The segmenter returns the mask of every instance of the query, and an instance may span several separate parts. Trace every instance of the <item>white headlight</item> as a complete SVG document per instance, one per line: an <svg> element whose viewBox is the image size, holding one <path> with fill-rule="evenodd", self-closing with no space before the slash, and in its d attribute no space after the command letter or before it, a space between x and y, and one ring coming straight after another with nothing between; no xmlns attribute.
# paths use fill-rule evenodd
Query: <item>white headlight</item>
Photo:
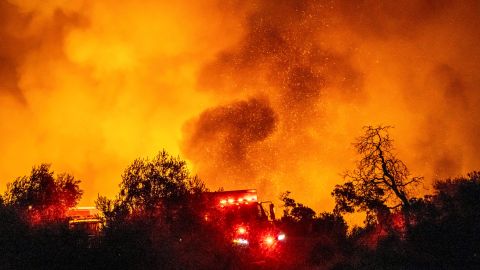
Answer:
<svg viewBox="0 0 480 270"><path fill-rule="evenodd" d="M277 238L280 242L281 241L285 240L285 236L286 238L285 234L279 234Z"/></svg>
<svg viewBox="0 0 480 270"><path fill-rule="evenodd" d="M237 238L238 239L234 239L233 241L235 244L244 245L248 245L249 243L247 239Z"/></svg>

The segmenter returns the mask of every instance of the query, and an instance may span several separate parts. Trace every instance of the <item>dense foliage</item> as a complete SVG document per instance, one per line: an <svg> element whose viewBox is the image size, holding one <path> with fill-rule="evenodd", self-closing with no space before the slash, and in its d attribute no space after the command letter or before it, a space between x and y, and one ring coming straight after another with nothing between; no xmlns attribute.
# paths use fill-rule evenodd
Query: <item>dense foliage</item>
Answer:
<svg viewBox="0 0 480 270"><path fill-rule="evenodd" d="M79 186L80 182L72 176L66 173L55 175L48 164L41 164L40 166L32 168L30 175L17 178L11 183L7 183L7 190L4 195L5 204L13 207L27 215L35 222L41 222L64 218L67 210L77 204L83 193Z"/></svg>
<svg viewBox="0 0 480 270"><path fill-rule="evenodd" d="M217 222L205 222L202 195L207 190L201 180L188 172L185 162L162 151L152 159L136 159L122 174L119 192L114 199L99 196L97 203L105 223L101 233L92 237L86 230L69 228L64 209L76 205L82 193L78 180L67 174L55 175L47 164L34 167L30 175L15 179L0 198L0 269L460 269L480 269L480 172L473 172L464 177L440 180L434 184L432 193L423 197L414 197L405 189L411 180L404 165L379 170L374 174L361 172L372 165L358 167L344 185L337 186L334 192L340 211L319 213L294 199L288 191L280 195L284 211L283 216L274 223L288 235L285 248L264 261L253 260L244 250L234 249ZM349 211L347 206L360 210L370 210L371 219L361 227L348 228L342 214ZM384 195L397 193L389 185L376 182L366 185L373 176L397 183L398 192L407 198L407 204L399 196L400 207L392 207ZM399 161L392 153L391 143L387 148L382 136L382 153L373 151L382 166L381 155L387 160ZM360 197L359 188L373 188L371 200L352 200L352 196ZM379 204L370 204L374 200L383 207L377 208ZM378 209L389 209L386 214ZM399 169L403 174L392 173ZM375 133L384 129L373 129Z"/></svg>

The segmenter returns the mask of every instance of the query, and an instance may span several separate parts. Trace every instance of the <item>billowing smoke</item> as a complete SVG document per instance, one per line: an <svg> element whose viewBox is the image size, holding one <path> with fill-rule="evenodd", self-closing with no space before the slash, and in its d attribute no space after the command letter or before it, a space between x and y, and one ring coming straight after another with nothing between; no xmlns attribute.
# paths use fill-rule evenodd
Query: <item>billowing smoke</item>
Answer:
<svg viewBox="0 0 480 270"><path fill-rule="evenodd" d="M32 165L50 161L56 171L67 171L84 180L84 202L90 204L98 193L110 195L116 192L121 172L135 157L152 155L162 148L189 159L193 169L213 188L258 188L262 198L275 199L281 191L291 190L295 197L319 210L331 209L333 202L329 194L344 170L351 167L355 158L351 143L360 134L362 125L394 125L393 135L400 156L415 174L425 175L429 181L437 177L454 176L478 168L480 145L480 88L480 3L476 1L425 0L375 1L320 0L316 1L259 0L243 1L172 1L0 0L0 188L17 176L27 173Z"/></svg>
<svg viewBox="0 0 480 270"><path fill-rule="evenodd" d="M208 182L225 187L235 183L243 185L248 184L260 174L271 169L267 164L263 154L269 150L262 143L275 131L276 119L274 112L265 101L258 99L252 99L245 101L240 101L203 112L196 121L185 129L188 136L185 154L189 157L192 162L198 166L199 170L209 175ZM225 177L218 179L214 177L219 175Z"/></svg>
<svg viewBox="0 0 480 270"><path fill-rule="evenodd" d="M480 40L479 30L475 27L480 21L476 15L480 10L480 5L474 1L458 3L450 1L257 1L243 23L245 34L237 44L217 54L216 59L203 67L198 78L198 89L215 96L221 103L260 95L268 100L278 119L277 128L265 138L251 144L256 151L250 151L247 158L238 163L230 145L246 145L239 137L224 137L222 131L230 128L232 122L217 121L218 136L212 137L210 122L197 121L187 129L184 153L193 160L200 175L216 184L238 187L259 187L262 194L273 196L283 190L290 190L318 209L330 209L329 193L334 185L341 180L340 174L347 168L351 168L354 155L351 143L365 125L392 125L400 158L404 159L414 173L426 176L428 180L457 175L476 168L479 159L476 154L480 146L477 117L480 92L476 84L479 80L478 48L475 44ZM197 151L203 147L218 150L215 156L208 151ZM233 119L232 111L224 112L226 117ZM208 143L202 144L198 137L208 138ZM239 111L237 117L242 118L244 113ZM252 173L251 166L259 170Z"/></svg>
<svg viewBox="0 0 480 270"><path fill-rule="evenodd" d="M68 171L83 180L82 187L86 190L82 204L92 204L98 193L112 196L117 190L122 170L137 157L151 156L163 148L173 154L178 155L183 123L210 105L211 100L195 90L197 70L220 50L236 42L240 34L237 18L231 16L234 4L211 1L196 3L189 1L142 1L26 0L0 0L0 151L0 189L5 189L5 183L30 171L31 166L44 162L52 163L54 171Z"/></svg>
<svg viewBox="0 0 480 270"><path fill-rule="evenodd" d="M224 137L221 131L227 129L235 133L240 131L230 128L235 119L242 119L247 111L223 110L219 107L216 118L223 119L228 117L229 121L216 121L213 127L210 122L201 121L195 122L196 129L190 128L187 134L193 132L193 140L187 138L185 153L188 158L192 157L201 176L205 175L205 179L217 179L214 183L239 188L259 187L261 193L276 198L281 190L292 189L302 194L312 186L319 187L314 182L323 182L317 176L322 164L318 158L326 154L325 136L326 118L324 101L328 99L338 99L347 104L361 98L362 74L353 67L347 55L322 47L322 32L330 26L326 17L329 13L329 9L307 1L266 1L257 3L257 7L245 21L246 32L242 40L234 47L219 53L216 59L204 67L199 76L199 89L220 96L224 99L264 95L278 116L278 128L259 141L241 141L245 137L257 136L258 132L255 128L247 128L241 131L241 137ZM248 152L247 160L237 161L235 154L229 154L232 145L241 145L244 149L246 144L256 150ZM212 149L211 141L219 143L214 148L217 155L211 155L210 151L196 151L195 155L190 155L190 147ZM204 146L198 136L209 138L209 143ZM212 137L212 130L215 126L219 130L218 137ZM250 167L258 168L254 173ZM210 166L216 169L203 169Z"/></svg>

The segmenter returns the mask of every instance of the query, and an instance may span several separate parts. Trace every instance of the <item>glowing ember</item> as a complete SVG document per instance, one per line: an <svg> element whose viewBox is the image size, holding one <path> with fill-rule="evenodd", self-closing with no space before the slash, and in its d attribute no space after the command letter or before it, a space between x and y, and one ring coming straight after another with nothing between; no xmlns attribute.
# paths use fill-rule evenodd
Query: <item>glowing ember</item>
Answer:
<svg viewBox="0 0 480 270"><path fill-rule="evenodd" d="M414 175L424 175L428 179L459 175L478 168L480 143L478 116L480 112L479 70L480 32L477 1L380 1L360 1L353 5L348 1L286 1L279 4L263 1L129 1L28 1L2 1L0 28L0 180L9 182L40 162L52 163L55 170L68 172L83 180L82 187L85 191L82 203L92 204L99 194L111 197L115 194L121 173L130 162L139 157L152 156L163 148L188 160L191 169L205 181L211 190L257 187L262 197L275 198L284 190L291 190L297 199L319 211L331 211L334 202L330 195L333 186L341 181L340 173L351 167L353 156L351 141L361 133L361 126L382 124L395 126L392 135L399 153Z"/></svg>

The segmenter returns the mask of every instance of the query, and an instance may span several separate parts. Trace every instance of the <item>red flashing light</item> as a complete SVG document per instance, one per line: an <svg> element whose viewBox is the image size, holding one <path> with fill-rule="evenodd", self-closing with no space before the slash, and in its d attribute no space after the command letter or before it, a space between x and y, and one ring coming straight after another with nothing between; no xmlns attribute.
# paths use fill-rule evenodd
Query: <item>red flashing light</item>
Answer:
<svg viewBox="0 0 480 270"><path fill-rule="evenodd" d="M267 245L271 246L270 245L274 244L275 239L271 236L267 236L268 237L265 237L264 241Z"/></svg>
<svg viewBox="0 0 480 270"><path fill-rule="evenodd" d="M257 200L257 197L255 196L249 196L245 197L236 199L233 198L223 199L220 200L220 207L222 207L222 208L228 205L237 205L246 204L250 204L250 202L253 202Z"/></svg>
<svg viewBox="0 0 480 270"><path fill-rule="evenodd" d="M239 227L237 230L238 234L245 234L246 233L246 229L243 227Z"/></svg>

